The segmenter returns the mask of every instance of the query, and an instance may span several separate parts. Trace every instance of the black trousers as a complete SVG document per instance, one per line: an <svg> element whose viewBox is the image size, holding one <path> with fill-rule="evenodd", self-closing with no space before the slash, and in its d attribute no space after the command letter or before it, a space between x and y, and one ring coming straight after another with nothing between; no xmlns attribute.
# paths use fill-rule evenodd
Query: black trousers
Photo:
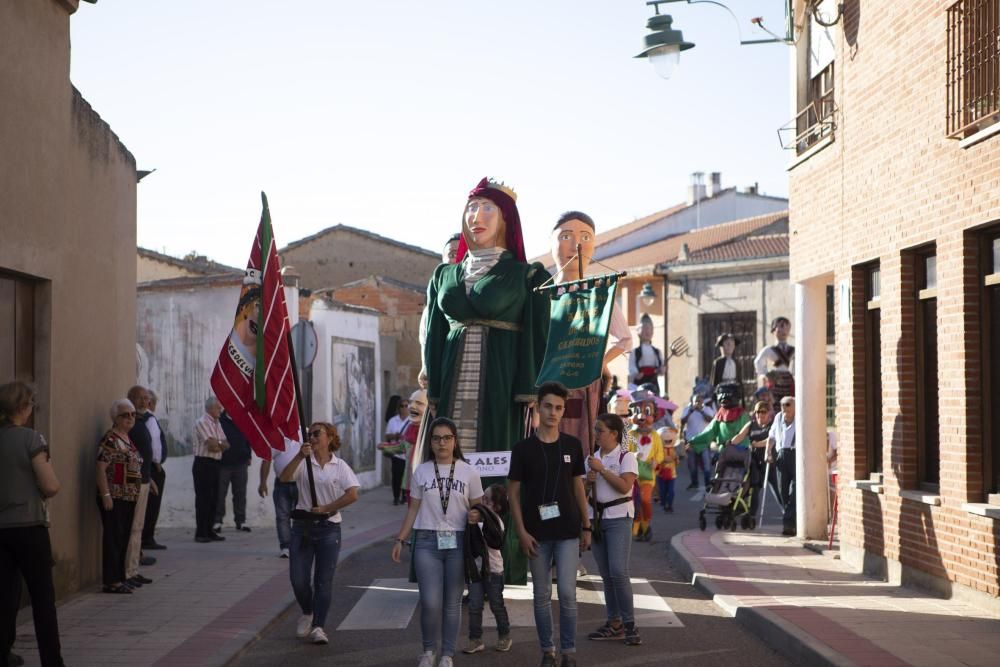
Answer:
<svg viewBox="0 0 1000 667"><path fill-rule="evenodd" d="M156 484L159 490L159 494L149 493L146 507L145 520L142 533L142 543L145 545L155 542L155 529L159 514L164 491L165 479L165 472L161 466L153 465L151 468L151 478Z"/></svg>
<svg viewBox="0 0 1000 667"><path fill-rule="evenodd" d="M0 665L6 667L9 649L13 643L20 592L19 578L23 575L31 601L36 638L43 667L64 665L62 660L52 574L53 560L48 529L43 526L24 527L0 529L0 589L5 595L0 613ZM11 601L5 596L17 590L17 598Z"/></svg>
<svg viewBox="0 0 1000 667"><path fill-rule="evenodd" d="M195 494L196 530L195 537L211 537L213 521L216 509L221 461L207 457L195 456L192 470Z"/></svg>
<svg viewBox="0 0 1000 667"><path fill-rule="evenodd" d="M783 528L792 530L796 529L795 471L795 448L779 449L776 459L777 474L779 489L779 494L783 507Z"/></svg>
<svg viewBox="0 0 1000 667"><path fill-rule="evenodd" d="M401 500L402 489L402 485L406 464L406 460L393 456L391 459L391 483L393 496L395 500Z"/></svg>
<svg viewBox="0 0 1000 667"><path fill-rule="evenodd" d="M98 498L102 522L102 577L104 585L111 585L125 581L126 575L126 563L127 551L135 509L135 502L130 502L114 499L111 510L104 510Z"/></svg>

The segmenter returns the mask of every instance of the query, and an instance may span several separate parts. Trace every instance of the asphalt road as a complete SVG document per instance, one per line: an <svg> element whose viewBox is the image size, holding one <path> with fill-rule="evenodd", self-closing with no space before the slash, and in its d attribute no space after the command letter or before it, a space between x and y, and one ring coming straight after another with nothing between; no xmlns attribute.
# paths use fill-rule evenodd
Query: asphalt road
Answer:
<svg viewBox="0 0 1000 667"><path fill-rule="evenodd" d="M727 663L745 665L789 665L786 660L741 627L678 575L666 557L670 539L674 533L696 528L701 493L679 489L673 515L656 508L652 541L632 544L631 572L637 593L641 587L645 594L637 597L637 613L644 613L647 624L638 623L644 644L629 648L618 642L588 642L586 635L604 622L604 608L596 597L601 585L588 579L578 584L577 658L580 664L627 665L660 665L715 666ZM408 564L393 564L389 558L390 540L359 551L339 565L334 582L334 600L325 625L331 641L327 646L310 645L295 637L295 624L300 612L295 605L279 618L231 664L247 667L323 663L342 665L414 665L421 650L420 629L416 593L406 583ZM506 598L512 621L513 649L507 654L492 651L497 632L487 611L484 624L487 651L468 656L459 652L455 661L460 664L497 665L536 665L541 655L532 618L529 591L512 590ZM592 555L587 553L583 561L589 573L598 574ZM467 631L464 614L458 649L466 644Z"/></svg>

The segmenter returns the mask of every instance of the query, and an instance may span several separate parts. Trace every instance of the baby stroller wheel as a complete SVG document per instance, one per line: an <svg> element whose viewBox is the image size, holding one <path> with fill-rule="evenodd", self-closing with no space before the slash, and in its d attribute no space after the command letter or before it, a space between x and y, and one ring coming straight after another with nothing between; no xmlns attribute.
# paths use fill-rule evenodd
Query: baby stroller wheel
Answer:
<svg viewBox="0 0 1000 667"><path fill-rule="evenodd" d="M729 527L731 531L736 531L738 526L738 522L735 517L730 520L730 525Z"/></svg>
<svg viewBox="0 0 1000 667"><path fill-rule="evenodd" d="M717 529L722 529L723 527L723 517L724 516L720 515L716 517L715 521L715 525Z"/></svg>
<svg viewBox="0 0 1000 667"><path fill-rule="evenodd" d="M706 518L705 517L702 513L699 517L699 526L701 531L702 531L706 530L707 524Z"/></svg>
<svg viewBox="0 0 1000 667"><path fill-rule="evenodd" d="M755 517L751 517L750 520L750 529L752 530L756 528L757 526L757 521Z"/></svg>
<svg viewBox="0 0 1000 667"><path fill-rule="evenodd" d="M721 517L722 529L729 529L733 523L732 518L728 515L724 515L726 516Z"/></svg>
<svg viewBox="0 0 1000 667"><path fill-rule="evenodd" d="M745 530L750 530L751 526L752 517L745 515L741 519L741 528Z"/></svg>

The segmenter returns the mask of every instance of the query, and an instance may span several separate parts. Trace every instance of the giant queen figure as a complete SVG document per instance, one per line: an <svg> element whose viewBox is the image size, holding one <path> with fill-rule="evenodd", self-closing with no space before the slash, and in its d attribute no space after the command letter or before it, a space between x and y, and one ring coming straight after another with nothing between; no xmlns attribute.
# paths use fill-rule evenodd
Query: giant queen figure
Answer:
<svg viewBox="0 0 1000 667"><path fill-rule="evenodd" d="M541 263L527 264L515 192L504 184L483 178L470 193L464 211L462 230L455 263L438 265L428 286L424 360L428 384L428 401L438 416L447 416L456 422L462 451L507 451L524 436L527 410L535 401L535 382L544 356L550 313L549 296L534 290L551 278Z"/></svg>

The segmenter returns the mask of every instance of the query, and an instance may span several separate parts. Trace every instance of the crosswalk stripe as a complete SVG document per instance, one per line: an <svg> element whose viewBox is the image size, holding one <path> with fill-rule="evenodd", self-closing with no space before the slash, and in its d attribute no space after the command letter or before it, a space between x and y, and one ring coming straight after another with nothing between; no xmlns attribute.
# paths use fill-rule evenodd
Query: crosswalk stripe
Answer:
<svg viewBox="0 0 1000 667"><path fill-rule="evenodd" d="M408 626L417 607L419 600L416 584L403 579L375 579L362 596L336 630L402 629Z"/></svg>
<svg viewBox="0 0 1000 667"><path fill-rule="evenodd" d="M417 585L405 579L375 579L370 586L355 587L365 589L365 592L336 630L404 629L409 625L419 604ZM684 625L646 578L631 578L637 627L680 628ZM507 585L503 590L511 627L531 627L535 625L533 606L533 590L529 579L528 585ZM604 606L605 600L601 578L595 574L577 578L577 603ZM486 628L495 626L495 620L489 609L488 604L484 604L483 623ZM553 582L551 600L558 601L557 588Z"/></svg>

